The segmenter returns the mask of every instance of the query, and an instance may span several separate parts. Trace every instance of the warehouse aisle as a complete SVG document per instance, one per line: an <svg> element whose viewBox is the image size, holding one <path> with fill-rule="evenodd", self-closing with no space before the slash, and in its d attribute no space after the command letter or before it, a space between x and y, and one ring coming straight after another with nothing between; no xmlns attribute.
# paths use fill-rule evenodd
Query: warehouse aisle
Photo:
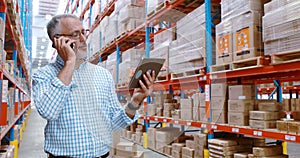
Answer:
<svg viewBox="0 0 300 158"><path fill-rule="evenodd" d="M20 144L19 153L19 158L46 158L46 154L44 152L44 135L43 131L46 124L46 120L42 119L40 115L38 113L35 107L31 107L31 114L28 121L27 125L26 130L23 134L23 139ZM144 151L144 158L166 158L166 157L159 154L150 150L142 148L141 146L137 146L139 151ZM123 141L127 141L128 140L120 139Z"/></svg>
<svg viewBox="0 0 300 158"><path fill-rule="evenodd" d="M46 120L41 118L41 117L34 106L32 106L31 109L31 113L27 123L26 130L23 134L23 139L20 144L19 153L19 158L46 158L46 154L45 154L43 149L44 145L44 135L43 131L46 124Z"/></svg>

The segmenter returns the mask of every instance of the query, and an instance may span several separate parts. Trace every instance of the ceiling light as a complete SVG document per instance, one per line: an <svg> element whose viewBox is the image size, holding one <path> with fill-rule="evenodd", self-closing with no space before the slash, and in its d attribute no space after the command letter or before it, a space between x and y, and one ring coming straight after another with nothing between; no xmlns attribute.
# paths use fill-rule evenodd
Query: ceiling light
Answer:
<svg viewBox="0 0 300 158"><path fill-rule="evenodd" d="M46 39L44 38L42 38L42 42L46 42Z"/></svg>
<svg viewBox="0 0 300 158"><path fill-rule="evenodd" d="M45 47L46 46L41 46L41 49L44 49Z"/></svg>
<svg viewBox="0 0 300 158"><path fill-rule="evenodd" d="M49 20L53 17L51 15L47 14L45 15L45 19Z"/></svg>
<svg viewBox="0 0 300 158"><path fill-rule="evenodd" d="M44 54L44 52L40 52L40 54Z"/></svg>

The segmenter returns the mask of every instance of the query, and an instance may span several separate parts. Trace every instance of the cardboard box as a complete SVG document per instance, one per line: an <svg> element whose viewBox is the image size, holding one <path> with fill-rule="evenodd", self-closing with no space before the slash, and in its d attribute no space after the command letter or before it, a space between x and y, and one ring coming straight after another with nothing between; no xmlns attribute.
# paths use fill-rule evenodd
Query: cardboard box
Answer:
<svg viewBox="0 0 300 158"><path fill-rule="evenodd" d="M193 120L193 111L192 110L194 109L189 109L181 108L181 119L184 120Z"/></svg>
<svg viewBox="0 0 300 158"><path fill-rule="evenodd" d="M193 140L186 140L186 147L191 149L195 149L195 144Z"/></svg>
<svg viewBox="0 0 300 158"><path fill-rule="evenodd" d="M251 154L247 152L244 153L236 153L234 154L234 158L248 158L248 154Z"/></svg>
<svg viewBox="0 0 300 158"><path fill-rule="evenodd" d="M300 132L300 122L298 121L291 121L289 122L288 123L288 131L291 133L295 133L299 134Z"/></svg>
<svg viewBox="0 0 300 158"><path fill-rule="evenodd" d="M190 157L194 157L194 149L189 148L187 147L183 147L182 150L182 155L189 156Z"/></svg>
<svg viewBox="0 0 300 158"><path fill-rule="evenodd" d="M233 140L226 138L217 138L215 139L208 139L208 144L216 145L222 147L237 146L238 144L239 143L235 140Z"/></svg>
<svg viewBox="0 0 300 158"><path fill-rule="evenodd" d="M212 122L217 123L227 123L227 111L221 110L217 110L213 109L212 112L212 117L211 115L212 119Z"/></svg>
<svg viewBox="0 0 300 158"><path fill-rule="evenodd" d="M192 99L180 99L180 104L182 109L192 109L193 105Z"/></svg>
<svg viewBox="0 0 300 158"><path fill-rule="evenodd" d="M291 111L291 100L289 99L283 99L282 108L283 111Z"/></svg>
<svg viewBox="0 0 300 158"><path fill-rule="evenodd" d="M122 142L118 143L116 151L116 155L119 156L127 156L125 157L132 156L132 157L135 156L137 153L137 145L133 143L127 142Z"/></svg>
<svg viewBox="0 0 300 158"><path fill-rule="evenodd" d="M219 65L232 62L233 60L233 56L232 54L233 50L232 46L233 46L232 25L232 22L230 18L229 20L223 21L217 25L216 26L216 65Z"/></svg>
<svg viewBox="0 0 300 158"><path fill-rule="evenodd" d="M272 128L276 128L276 121L272 121L256 120L249 120L249 123L250 127L254 128L263 129Z"/></svg>
<svg viewBox="0 0 300 158"><path fill-rule="evenodd" d="M291 101L291 111L300 111L300 99L292 98Z"/></svg>
<svg viewBox="0 0 300 158"><path fill-rule="evenodd" d="M252 85L233 85L228 87L229 91L229 99L232 100L250 100L254 99L255 93L254 94L254 89Z"/></svg>
<svg viewBox="0 0 300 158"><path fill-rule="evenodd" d="M228 111L227 110L227 98L224 96L220 96L222 97L211 97L211 109L222 110Z"/></svg>
<svg viewBox="0 0 300 158"><path fill-rule="evenodd" d="M196 133L198 134L193 134L194 138L194 141L195 145L203 146L207 146L207 136L208 135L204 134Z"/></svg>
<svg viewBox="0 0 300 158"><path fill-rule="evenodd" d="M248 112L254 109L254 100L228 100L228 111L231 112Z"/></svg>
<svg viewBox="0 0 300 158"><path fill-rule="evenodd" d="M182 148L186 145L183 143L173 143L172 146L172 153L174 151L180 153L182 153Z"/></svg>
<svg viewBox="0 0 300 158"><path fill-rule="evenodd" d="M205 98L205 96L206 98L205 93L200 93L200 105L198 106L202 107L206 107Z"/></svg>
<svg viewBox="0 0 300 158"><path fill-rule="evenodd" d="M198 120L203 121L207 121L206 112L206 108L202 108L202 106L199 110L200 119Z"/></svg>
<svg viewBox="0 0 300 158"><path fill-rule="evenodd" d="M172 146L170 145L166 145L165 147L164 145L164 149L163 153L167 154L168 155L172 155Z"/></svg>
<svg viewBox="0 0 300 158"><path fill-rule="evenodd" d="M201 120L200 119L199 111L199 107L193 107L192 113L193 117L192 115L192 120L197 121Z"/></svg>
<svg viewBox="0 0 300 158"><path fill-rule="evenodd" d="M276 122L276 126L279 131L283 131L287 132L288 130L288 121L284 121L278 120Z"/></svg>
<svg viewBox="0 0 300 158"><path fill-rule="evenodd" d="M280 119L280 113L278 112L262 111L250 111L250 119L257 120L276 120Z"/></svg>
<svg viewBox="0 0 300 158"><path fill-rule="evenodd" d="M281 107L279 103L275 101L262 101L258 103L258 110L261 111L280 111L281 109Z"/></svg>
<svg viewBox="0 0 300 158"><path fill-rule="evenodd" d="M274 146L270 146L260 147L254 147L253 150L253 155L256 156L260 157L267 156L272 156L281 155L283 151L282 146L278 145Z"/></svg>
<svg viewBox="0 0 300 158"><path fill-rule="evenodd" d="M216 84L211 84L211 97L223 97L227 96L227 84L225 83L218 83Z"/></svg>
<svg viewBox="0 0 300 158"><path fill-rule="evenodd" d="M172 157L175 158L182 158L182 153L180 152L174 151L172 148Z"/></svg>
<svg viewBox="0 0 300 158"><path fill-rule="evenodd" d="M247 126L249 125L249 113L247 112L228 112L228 124L231 125Z"/></svg>

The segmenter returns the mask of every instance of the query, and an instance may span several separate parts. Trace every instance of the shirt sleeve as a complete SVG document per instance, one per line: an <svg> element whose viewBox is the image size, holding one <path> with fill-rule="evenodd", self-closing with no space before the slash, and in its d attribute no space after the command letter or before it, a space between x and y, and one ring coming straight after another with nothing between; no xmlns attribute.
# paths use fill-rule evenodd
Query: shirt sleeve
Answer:
<svg viewBox="0 0 300 158"><path fill-rule="evenodd" d="M65 103L72 89L73 85L72 83L68 86L64 85L57 77L51 77L50 73L39 71L38 73L33 75L32 80L33 99L36 107L40 115L44 118L48 120L55 120L59 117Z"/></svg>
<svg viewBox="0 0 300 158"><path fill-rule="evenodd" d="M111 75L110 76L110 88L110 97L109 101L111 105L110 106L111 111L110 114L112 126L114 131L118 131L125 128L135 122L139 117L139 113L137 111L133 119L127 116L125 109L121 107L119 100L118 100L115 88L115 85Z"/></svg>

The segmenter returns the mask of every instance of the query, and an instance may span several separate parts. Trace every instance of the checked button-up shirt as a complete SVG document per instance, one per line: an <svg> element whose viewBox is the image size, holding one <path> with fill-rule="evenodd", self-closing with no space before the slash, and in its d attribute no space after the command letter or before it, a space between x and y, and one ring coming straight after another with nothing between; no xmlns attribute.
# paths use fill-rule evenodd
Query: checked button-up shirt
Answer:
<svg viewBox="0 0 300 158"><path fill-rule="evenodd" d="M74 72L72 79L71 84L67 86L62 83L57 77L64 64L63 60L58 55L56 62L48 65L38 70L33 76L33 97L34 103L40 115L47 120L47 124L45 128L45 151L57 156L64 156L86 158L97 157L105 154L110 150L110 146L112 142L112 131L122 129L136 121L138 117L137 113L133 120L127 116L124 108L122 108L117 98L114 81L109 71L99 66L94 65L88 62L83 62Z"/></svg>

